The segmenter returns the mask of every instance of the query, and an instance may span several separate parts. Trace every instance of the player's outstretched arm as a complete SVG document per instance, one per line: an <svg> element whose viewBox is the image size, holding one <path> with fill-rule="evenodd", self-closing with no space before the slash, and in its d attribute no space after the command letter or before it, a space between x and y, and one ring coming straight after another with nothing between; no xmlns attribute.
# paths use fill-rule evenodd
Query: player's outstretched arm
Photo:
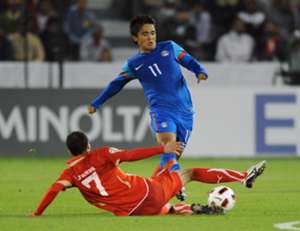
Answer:
<svg viewBox="0 0 300 231"><path fill-rule="evenodd" d="M48 190L39 204L37 208L31 215L32 216L41 216L44 211L52 202L56 197L60 191L64 190L69 187L71 187L71 183L65 180L60 180L62 181L58 181L53 184L52 185Z"/></svg>
<svg viewBox="0 0 300 231"><path fill-rule="evenodd" d="M197 80L198 84L201 80L205 80L208 78L208 74L205 68L193 57L189 54L180 46L174 42L171 42L172 46L176 59L178 63L186 68L190 71L194 73L195 73Z"/></svg>
<svg viewBox="0 0 300 231"><path fill-rule="evenodd" d="M88 108L88 113L92 114L96 112L96 110L110 98L115 95L122 90L122 89L127 83L133 79L129 77L123 73L121 73L117 78L110 82L110 84L103 90L99 96L94 99Z"/></svg>
<svg viewBox="0 0 300 231"><path fill-rule="evenodd" d="M135 161L145 159L155 155L157 155L165 153L171 153L169 152L176 153L178 156L183 150L183 146L181 142L177 142L173 141L175 142L170 142L163 146L156 146L148 148L140 148L129 150L123 150L115 151L111 152L111 155L109 155L110 160L115 163L117 162L130 161Z"/></svg>

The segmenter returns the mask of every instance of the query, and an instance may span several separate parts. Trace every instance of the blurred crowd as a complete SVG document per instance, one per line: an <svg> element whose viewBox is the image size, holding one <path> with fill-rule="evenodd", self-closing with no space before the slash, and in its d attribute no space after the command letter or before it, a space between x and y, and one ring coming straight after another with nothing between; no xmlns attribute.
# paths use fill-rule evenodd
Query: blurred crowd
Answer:
<svg viewBox="0 0 300 231"><path fill-rule="evenodd" d="M163 39L171 38L177 41L196 57L201 60L205 60L223 62L227 61L242 62L269 60L282 60L286 59L290 52L291 43L294 38L295 31L300 28L300 1L294 0L187 0L144 0L144 8L146 12L155 15L159 22L161 27L159 35Z"/></svg>
<svg viewBox="0 0 300 231"><path fill-rule="evenodd" d="M281 61L290 59L292 55L300 59L300 0L111 0L114 10L118 9L120 18L127 20L138 13L150 14L157 20L158 40L174 40L186 49L197 58L202 61L233 62L268 61L277 60ZM108 39L103 36L103 27L92 12L86 8L87 0L0 0L0 60L17 60L56 61L61 59L76 61L112 61L112 47ZM27 48L28 52L24 52Z"/></svg>
<svg viewBox="0 0 300 231"><path fill-rule="evenodd" d="M58 61L62 59L73 61L112 61L111 47L109 43L103 36L103 27L97 21L91 12L86 9L86 0L67 1L55 0L1 0L0 11L0 60L12 60L19 61L23 60L40 61Z"/></svg>

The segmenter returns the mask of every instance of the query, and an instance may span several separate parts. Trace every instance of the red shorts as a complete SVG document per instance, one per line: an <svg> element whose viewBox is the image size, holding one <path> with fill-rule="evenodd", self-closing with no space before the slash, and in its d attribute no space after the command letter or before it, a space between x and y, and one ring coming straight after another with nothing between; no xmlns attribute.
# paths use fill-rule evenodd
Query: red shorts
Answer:
<svg viewBox="0 0 300 231"><path fill-rule="evenodd" d="M149 187L149 193L145 201L130 215L154 215L159 214L163 206L167 204L170 200L173 197L179 192L183 185L181 177L179 172L166 170L162 174L146 179Z"/></svg>

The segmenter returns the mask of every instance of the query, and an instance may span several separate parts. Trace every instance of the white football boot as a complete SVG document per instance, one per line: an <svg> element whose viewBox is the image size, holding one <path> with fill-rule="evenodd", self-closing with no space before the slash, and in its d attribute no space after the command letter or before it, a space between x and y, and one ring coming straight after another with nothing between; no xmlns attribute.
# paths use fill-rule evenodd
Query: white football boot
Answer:
<svg viewBox="0 0 300 231"><path fill-rule="evenodd" d="M266 161L264 160L250 167L247 171L247 175L244 180L243 183L246 187L251 188L253 187L253 184L258 176L262 174L266 167Z"/></svg>

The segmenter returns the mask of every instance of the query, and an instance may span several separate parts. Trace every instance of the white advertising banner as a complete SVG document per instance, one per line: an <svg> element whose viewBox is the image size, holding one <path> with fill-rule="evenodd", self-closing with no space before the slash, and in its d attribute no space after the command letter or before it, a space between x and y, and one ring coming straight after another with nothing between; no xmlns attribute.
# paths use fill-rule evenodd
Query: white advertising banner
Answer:
<svg viewBox="0 0 300 231"><path fill-rule="evenodd" d="M300 89L284 88L207 88L200 88L195 87L191 88L194 105L196 111L194 123L194 128L189 143L185 152L185 156L226 156L243 157L257 155L295 155L299 154L300 146L300 104L298 98L300 98Z"/></svg>
<svg viewBox="0 0 300 231"><path fill-rule="evenodd" d="M66 154L65 145L65 137L71 131L80 129L87 133L94 145L109 145L122 148L130 148L140 146L150 146L156 143L149 125L149 113L147 109L147 104L141 89L124 89L120 94L109 100L101 110L92 116L87 115L86 106L100 91L94 90L43 90L39 89L24 90L0 90L0 122L0 155L28 155L32 149L37 150L38 155L61 155ZM266 155L294 156L300 153L300 105L299 101L300 95L300 88L209 87L202 83L198 86L190 86L195 109L194 127L186 149L184 153L184 157L246 157Z"/></svg>
<svg viewBox="0 0 300 231"><path fill-rule="evenodd" d="M275 62L258 62L247 64L243 63L235 64L201 63L206 67L209 72L209 82L205 85L214 86L254 86L270 86L276 82L277 85L282 85L281 79L275 80L275 74L279 69L279 64ZM57 63L46 63L28 62L28 81L26 86L25 81L24 63L18 62L2 62L0 65L0 88L22 88L26 87L30 88L59 88L59 68ZM65 62L64 68L63 88L73 89L96 88L103 88L115 77L121 72L122 62L104 63L80 62ZM182 68L189 86L195 86L196 83L194 74ZM140 85L137 81L133 81L126 86L127 89L141 89Z"/></svg>

